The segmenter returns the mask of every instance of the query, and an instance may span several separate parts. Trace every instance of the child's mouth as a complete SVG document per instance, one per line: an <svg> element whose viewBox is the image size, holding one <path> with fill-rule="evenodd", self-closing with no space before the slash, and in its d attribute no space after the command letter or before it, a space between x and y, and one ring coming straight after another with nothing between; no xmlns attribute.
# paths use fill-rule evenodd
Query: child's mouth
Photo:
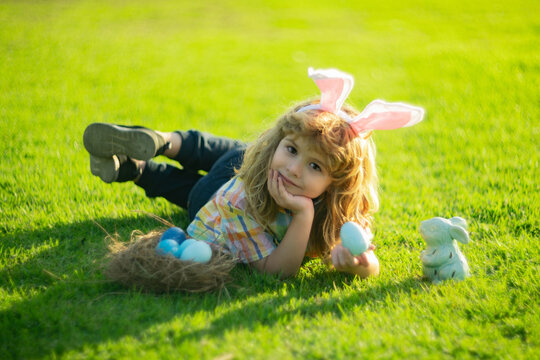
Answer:
<svg viewBox="0 0 540 360"><path fill-rule="evenodd" d="M284 184L287 184L295 187L299 187L295 184L285 176L283 175L279 172L278 171L279 176L283 179Z"/></svg>

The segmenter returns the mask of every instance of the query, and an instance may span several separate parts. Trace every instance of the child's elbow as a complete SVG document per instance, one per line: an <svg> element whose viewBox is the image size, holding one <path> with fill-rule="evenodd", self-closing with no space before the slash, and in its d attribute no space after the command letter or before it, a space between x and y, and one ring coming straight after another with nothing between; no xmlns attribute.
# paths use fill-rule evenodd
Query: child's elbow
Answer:
<svg viewBox="0 0 540 360"><path fill-rule="evenodd" d="M267 274L279 277L281 279L283 279L295 276L298 273L299 267L281 266L276 266L272 261L268 261L268 257L264 259L260 260L250 263L251 267L261 273Z"/></svg>

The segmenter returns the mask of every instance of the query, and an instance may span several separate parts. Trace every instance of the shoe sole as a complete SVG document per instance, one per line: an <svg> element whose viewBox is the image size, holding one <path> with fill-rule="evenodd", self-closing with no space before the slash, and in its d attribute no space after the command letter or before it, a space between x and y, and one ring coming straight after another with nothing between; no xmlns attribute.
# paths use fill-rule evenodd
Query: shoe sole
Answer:
<svg viewBox="0 0 540 360"><path fill-rule="evenodd" d="M104 158L91 155L90 158L90 167L91 173L99 178L106 183L111 183L117 180L119 172L118 173L119 166L118 157L114 156L110 158Z"/></svg>
<svg viewBox="0 0 540 360"><path fill-rule="evenodd" d="M113 124L101 123L93 123L88 126L85 131L83 137L83 142L86 149L90 154L98 157L107 158L116 155L125 155L132 158L140 160L148 160L154 157L156 150L156 145L157 141L152 135L150 130L125 128Z"/></svg>

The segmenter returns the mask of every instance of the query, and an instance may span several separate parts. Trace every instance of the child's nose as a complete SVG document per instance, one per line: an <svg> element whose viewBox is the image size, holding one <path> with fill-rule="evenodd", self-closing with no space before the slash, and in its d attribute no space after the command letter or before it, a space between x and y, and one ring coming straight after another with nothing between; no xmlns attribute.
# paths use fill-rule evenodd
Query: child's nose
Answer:
<svg viewBox="0 0 540 360"><path fill-rule="evenodd" d="M292 161L289 165L289 169L288 169L290 174L296 176L294 177L299 177L299 176L301 172L301 165L300 161Z"/></svg>

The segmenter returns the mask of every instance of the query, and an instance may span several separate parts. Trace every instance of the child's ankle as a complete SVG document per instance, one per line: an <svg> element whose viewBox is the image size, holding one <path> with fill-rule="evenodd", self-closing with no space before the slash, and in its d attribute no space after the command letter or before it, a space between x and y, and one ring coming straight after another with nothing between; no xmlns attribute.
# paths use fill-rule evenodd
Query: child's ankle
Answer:
<svg viewBox="0 0 540 360"><path fill-rule="evenodd" d="M146 161L132 159L136 166L138 175L137 174L136 178L132 180L134 181L132 182L137 183L138 181L141 177L143 173L146 166Z"/></svg>
<svg viewBox="0 0 540 360"><path fill-rule="evenodd" d="M179 134L175 132L170 132L166 133L158 132L156 130L156 133L163 137L166 140L164 141L170 143L170 147L162 153L168 158L173 159L177 156L181 146L181 138Z"/></svg>

